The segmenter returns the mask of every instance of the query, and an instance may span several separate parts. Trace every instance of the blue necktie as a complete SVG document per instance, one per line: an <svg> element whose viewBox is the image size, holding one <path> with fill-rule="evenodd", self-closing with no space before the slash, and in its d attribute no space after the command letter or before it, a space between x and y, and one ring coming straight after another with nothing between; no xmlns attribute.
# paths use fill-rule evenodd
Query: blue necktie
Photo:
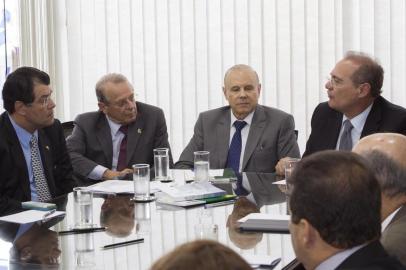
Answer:
<svg viewBox="0 0 406 270"><path fill-rule="evenodd" d="M247 123L244 121L235 121L233 124L236 130L234 134L229 148L226 168L232 168L236 174L237 173L239 172L240 157L242 148L242 146L241 131Z"/></svg>
<svg viewBox="0 0 406 270"><path fill-rule="evenodd" d="M353 125L351 123L348 119L344 121L343 125L343 129L344 129L340 139L339 150L343 150L350 151L352 150L352 141L351 130L353 129Z"/></svg>

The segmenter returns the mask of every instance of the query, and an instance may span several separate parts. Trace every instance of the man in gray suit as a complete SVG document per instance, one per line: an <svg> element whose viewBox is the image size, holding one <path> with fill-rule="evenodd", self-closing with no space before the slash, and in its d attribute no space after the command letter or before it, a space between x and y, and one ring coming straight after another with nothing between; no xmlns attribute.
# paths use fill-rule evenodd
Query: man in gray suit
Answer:
<svg viewBox="0 0 406 270"><path fill-rule="evenodd" d="M99 111L85 113L77 116L72 134L67 140L67 145L75 173L79 180L88 185L87 179L98 180L104 180L121 178L132 172L131 165L138 163L146 163L153 167L153 148L169 148L167 128L163 111L159 108L135 101L133 87L123 75L112 73L102 77L96 85L96 93L98 101ZM172 158L170 154L170 163L172 163Z"/></svg>
<svg viewBox="0 0 406 270"><path fill-rule="evenodd" d="M406 265L406 250L405 246L406 238L406 136L400 134L390 133L377 133L362 138L354 148L353 151L362 155L369 161L374 172L381 186L382 200L381 212L382 230L381 242L389 254L398 258L405 267Z"/></svg>
<svg viewBox="0 0 406 270"><path fill-rule="evenodd" d="M257 73L248 65L235 65L225 73L223 93L230 105L201 113L195 125L193 137L182 153L179 160L176 164L175 168L193 168L194 151L206 150L210 152L210 169L231 168L238 172L245 171L268 172L275 172L275 166L280 159L287 156L299 157L300 155L294 131L294 120L292 116L284 112L274 108L258 105L261 87Z"/></svg>

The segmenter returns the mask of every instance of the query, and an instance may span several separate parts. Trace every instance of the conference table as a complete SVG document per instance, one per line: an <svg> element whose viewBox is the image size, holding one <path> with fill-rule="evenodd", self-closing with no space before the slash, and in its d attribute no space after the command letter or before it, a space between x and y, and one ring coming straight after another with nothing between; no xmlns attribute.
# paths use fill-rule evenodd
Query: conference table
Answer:
<svg viewBox="0 0 406 270"><path fill-rule="evenodd" d="M72 193L54 200L60 210L66 211L64 216L50 220L41 225L35 224L26 231L34 233L26 246L30 246L28 259L23 256L25 250L19 250L20 246L16 239L17 231L21 230L20 226L13 224L0 224L0 249L3 260L9 260L9 269L149 269L153 262L180 244L197 239L206 238L215 240L229 247L244 257L266 255L282 260L275 269L281 269L295 258L289 234L253 232L240 232L237 220L252 212L279 214L287 214L286 196L279 185L272 184L278 180L275 174L259 173L242 173L242 180L240 185L224 182L216 185L231 194L236 193L240 197L235 203L214 207L199 206L188 208L177 207L156 202L142 203L134 202L131 195L94 194L92 210L94 227L104 226L106 230L87 233L61 235L56 232L71 230L74 225L74 206ZM108 249L102 248L108 245L134 240L143 238L143 242ZM185 184L185 174L175 169L176 175L174 182L162 184L175 185Z"/></svg>

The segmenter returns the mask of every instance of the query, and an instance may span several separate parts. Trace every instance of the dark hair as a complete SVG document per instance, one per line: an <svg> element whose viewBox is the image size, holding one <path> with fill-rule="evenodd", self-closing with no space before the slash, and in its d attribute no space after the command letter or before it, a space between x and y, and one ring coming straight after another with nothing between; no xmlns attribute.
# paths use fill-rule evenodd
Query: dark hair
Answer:
<svg viewBox="0 0 406 270"><path fill-rule="evenodd" d="M319 233L323 240L335 248L346 249L380 238L381 225L380 220L381 196L378 182L362 157L354 153L329 150L319 152L304 158L298 165L291 176L293 188L290 198L291 218L292 222L296 224L302 219L306 219Z"/></svg>
<svg viewBox="0 0 406 270"><path fill-rule="evenodd" d="M198 270L209 270L213 269L232 270L250 270L251 268L244 259L231 249L218 242L209 240L198 240L181 245L162 257L152 265L151 270L187 270L191 269Z"/></svg>
<svg viewBox="0 0 406 270"><path fill-rule="evenodd" d="M359 65L359 68L355 71L351 77L352 82L357 86L364 83L368 83L371 88L370 92L372 97L377 97L381 94L381 90L383 83L384 75L384 71L381 65L376 61L366 54L359 52L350 51L346 53L344 60L349 60Z"/></svg>
<svg viewBox="0 0 406 270"><path fill-rule="evenodd" d="M400 195L406 195L406 169L393 159L386 154L377 150L371 150L373 151L368 151L361 154L370 163L372 171L374 172L377 179L380 185L382 193L391 198Z"/></svg>
<svg viewBox="0 0 406 270"><path fill-rule="evenodd" d="M14 106L16 101L20 101L26 104L30 104L35 100L34 89L34 84L39 84L50 85L50 79L48 74L40 70L33 67L20 67L13 72L8 75L4 84L2 93L3 101L3 107L11 114L15 112Z"/></svg>

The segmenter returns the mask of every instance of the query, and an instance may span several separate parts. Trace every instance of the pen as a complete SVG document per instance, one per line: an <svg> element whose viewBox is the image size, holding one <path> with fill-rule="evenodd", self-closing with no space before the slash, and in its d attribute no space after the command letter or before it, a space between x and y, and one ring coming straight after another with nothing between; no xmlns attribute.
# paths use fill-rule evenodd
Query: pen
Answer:
<svg viewBox="0 0 406 270"><path fill-rule="evenodd" d="M48 211L44 214L42 219L45 219L51 215L56 212L56 209L51 209L53 210Z"/></svg>
<svg viewBox="0 0 406 270"><path fill-rule="evenodd" d="M133 244L142 243L145 241L143 240L145 239L141 238L139 239L128 241L116 243L103 246L102 249L109 249L119 247L121 247Z"/></svg>
<svg viewBox="0 0 406 270"><path fill-rule="evenodd" d="M229 205L230 204L234 204L235 200L229 200L225 201L222 201L214 203L206 204L205 204L204 208L211 208L219 206Z"/></svg>
<svg viewBox="0 0 406 270"><path fill-rule="evenodd" d="M89 233L96 232L105 231L105 227L99 227L95 228L91 228L79 229L75 229L64 231L60 231L59 230L58 235L63 235L78 234Z"/></svg>

